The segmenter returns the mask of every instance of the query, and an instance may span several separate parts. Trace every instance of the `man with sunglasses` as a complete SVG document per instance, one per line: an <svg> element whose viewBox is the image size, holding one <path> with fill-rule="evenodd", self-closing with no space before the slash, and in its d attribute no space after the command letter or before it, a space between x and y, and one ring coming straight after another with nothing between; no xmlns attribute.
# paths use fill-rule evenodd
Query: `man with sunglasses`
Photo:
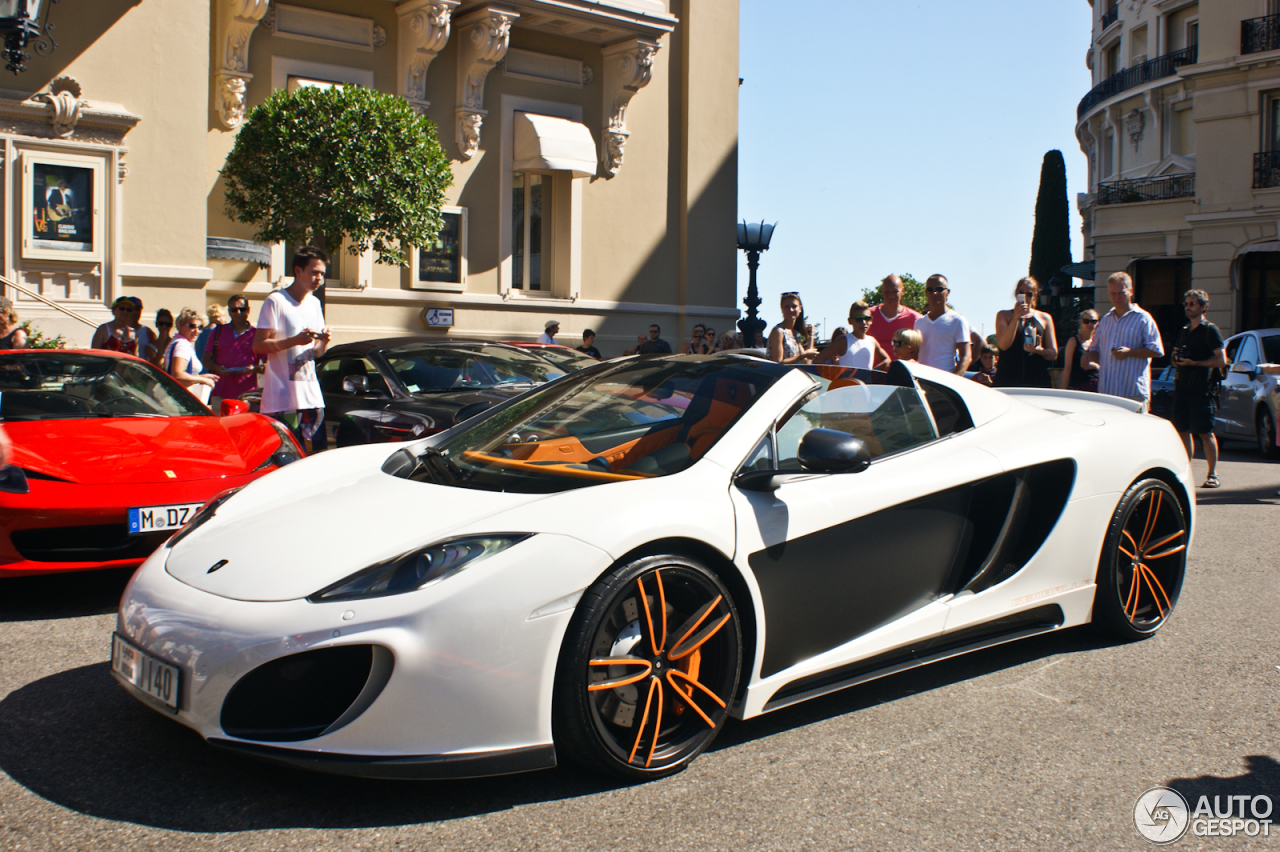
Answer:
<svg viewBox="0 0 1280 852"><path fill-rule="evenodd" d="M927 312L916 321L914 329L922 335L922 343L917 358L920 363L963 376L972 359L969 324L965 318L948 307L949 281L942 274L934 274L926 280Z"/></svg>
<svg viewBox="0 0 1280 852"><path fill-rule="evenodd" d="M1221 485L1216 472L1218 445L1213 431L1218 389L1216 371L1226 367L1224 340L1218 327L1203 318L1210 300L1205 290L1193 289L1184 294L1184 311L1189 321L1181 331L1170 362L1176 368L1171 419L1187 450L1189 458L1194 458L1194 435L1200 436L1208 468L1202 488L1216 488Z"/></svg>
<svg viewBox="0 0 1280 852"><path fill-rule="evenodd" d="M257 388L257 375L263 371L266 358L254 353L253 346L256 331L249 319L249 303L245 296L237 294L232 296L226 303L230 321L216 327L208 340L204 357L207 368L219 378L213 389L210 405L216 410L223 399L235 399Z"/></svg>

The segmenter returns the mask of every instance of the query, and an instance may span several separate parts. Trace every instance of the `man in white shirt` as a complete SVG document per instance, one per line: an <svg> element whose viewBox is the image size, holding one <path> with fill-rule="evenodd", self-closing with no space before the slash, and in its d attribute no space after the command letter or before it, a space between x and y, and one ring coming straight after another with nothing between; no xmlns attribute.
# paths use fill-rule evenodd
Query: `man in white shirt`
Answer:
<svg viewBox="0 0 1280 852"><path fill-rule="evenodd" d="M319 248L304 245L293 257L293 282L288 288L270 293L260 312L252 348L255 353L267 356L260 410L286 424L304 448L311 442L312 453L328 447L323 427L324 399L316 375L315 360L326 351L331 331L325 326L321 306L312 293L324 283L328 260L327 254Z"/></svg>
<svg viewBox="0 0 1280 852"><path fill-rule="evenodd" d="M556 344L555 336L558 332L560 327L558 321L554 320L547 320L544 327L544 332L539 338L537 342L541 344Z"/></svg>
<svg viewBox="0 0 1280 852"><path fill-rule="evenodd" d="M917 360L921 363L963 376L972 359L969 324L965 318L948 307L949 282L944 275L934 274L926 280L927 312L915 321L915 329L923 337Z"/></svg>
<svg viewBox="0 0 1280 852"><path fill-rule="evenodd" d="M1144 412L1149 410L1150 390L1149 368L1152 359L1161 357L1164 353L1158 327L1152 316L1133 302L1133 282L1128 274L1118 271L1107 278L1108 293L1114 308L1100 318L1090 347L1081 358L1085 368L1095 363L1099 369L1098 392L1123 397L1142 404Z"/></svg>

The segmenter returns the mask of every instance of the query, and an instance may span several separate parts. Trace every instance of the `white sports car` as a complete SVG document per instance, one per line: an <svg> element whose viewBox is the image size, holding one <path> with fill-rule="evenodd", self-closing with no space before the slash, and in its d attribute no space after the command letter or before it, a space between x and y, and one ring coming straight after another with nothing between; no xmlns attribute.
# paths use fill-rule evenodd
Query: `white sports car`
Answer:
<svg viewBox="0 0 1280 852"><path fill-rule="evenodd" d="M681 770L711 743L730 715L746 719L811 697L957 654L1093 621L1122 638L1150 636L1167 620L1179 595L1193 523L1194 495L1186 453L1168 421L1136 413L1127 400L1058 390L1000 392L930 368L897 362L886 372L782 366L739 354L628 359L601 364L524 394L446 432L415 443L358 447L312 457L213 501L141 567L123 595L112 651L112 672L133 694L222 747L315 769L380 777L462 777L534 770L566 758L629 779L653 778Z"/></svg>

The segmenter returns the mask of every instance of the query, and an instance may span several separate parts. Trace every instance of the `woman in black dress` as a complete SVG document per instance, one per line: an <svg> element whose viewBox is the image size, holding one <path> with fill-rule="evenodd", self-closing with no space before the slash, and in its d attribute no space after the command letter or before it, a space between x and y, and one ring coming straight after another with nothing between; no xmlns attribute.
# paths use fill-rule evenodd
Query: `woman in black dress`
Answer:
<svg viewBox="0 0 1280 852"><path fill-rule="evenodd" d="M1013 309L998 312L996 318L996 343L999 353L994 382L995 387L1051 387L1049 366L1057 357L1058 353L1052 317L1047 313L1035 309L1040 284L1033 277L1025 277L1019 280L1015 288L1015 305Z"/></svg>
<svg viewBox="0 0 1280 852"><path fill-rule="evenodd" d="M1089 308L1080 314L1078 333L1068 340L1064 348L1064 369L1062 379L1062 388L1075 390L1096 392L1097 387L1097 367L1085 368L1082 363L1083 354L1090 349L1091 341L1099 319L1098 311Z"/></svg>

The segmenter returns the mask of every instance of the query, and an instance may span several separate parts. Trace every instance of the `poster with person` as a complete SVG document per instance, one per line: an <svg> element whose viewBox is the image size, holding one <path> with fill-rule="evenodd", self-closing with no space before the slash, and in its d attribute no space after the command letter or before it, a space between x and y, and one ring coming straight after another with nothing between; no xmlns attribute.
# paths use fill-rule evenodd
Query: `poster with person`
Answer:
<svg viewBox="0 0 1280 852"><path fill-rule="evenodd" d="M71 252L94 253L94 172L92 168L35 161L31 168L32 181L30 202L32 206L31 245L37 249Z"/></svg>
<svg viewBox="0 0 1280 852"><path fill-rule="evenodd" d="M417 262L416 286L432 283L464 284L465 280L465 261L464 257L465 225L464 214L460 210L456 212L446 211L442 212L444 223L435 241L431 245L419 248Z"/></svg>

